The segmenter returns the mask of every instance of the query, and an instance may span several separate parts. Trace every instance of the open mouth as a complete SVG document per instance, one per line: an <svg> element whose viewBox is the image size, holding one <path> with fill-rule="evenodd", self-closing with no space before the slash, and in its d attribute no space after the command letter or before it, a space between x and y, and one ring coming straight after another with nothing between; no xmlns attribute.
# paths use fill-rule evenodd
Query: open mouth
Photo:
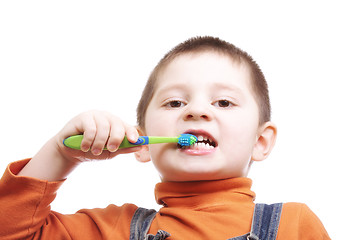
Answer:
<svg viewBox="0 0 360 240"><path fill-rule="evenodd" d="M215 149L213 148L217 147L217 143L215 139L213 137L206 133L188 132L187 133L194 135L198 138L198 141L190 146L182 146L179 144L178 143L178 148L183 149Z"/></svg>

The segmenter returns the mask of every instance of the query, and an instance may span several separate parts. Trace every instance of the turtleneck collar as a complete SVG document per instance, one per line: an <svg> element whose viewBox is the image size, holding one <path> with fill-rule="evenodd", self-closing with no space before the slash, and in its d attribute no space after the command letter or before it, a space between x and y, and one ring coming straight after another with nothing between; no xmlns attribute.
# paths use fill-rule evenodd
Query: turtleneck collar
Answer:
<svg viewBox="0 0 360 240"><path fill-rule="evenodd" d="M248 178L231 178L231 179L207 181L191 182L166 182L158 183L155 188L155 196L158 204L168 207L185 207L189 208L193 207L195 208L206 205L223 204L242 201L251 202L255 199L255 193L251 190L252 180Z"/></svg>

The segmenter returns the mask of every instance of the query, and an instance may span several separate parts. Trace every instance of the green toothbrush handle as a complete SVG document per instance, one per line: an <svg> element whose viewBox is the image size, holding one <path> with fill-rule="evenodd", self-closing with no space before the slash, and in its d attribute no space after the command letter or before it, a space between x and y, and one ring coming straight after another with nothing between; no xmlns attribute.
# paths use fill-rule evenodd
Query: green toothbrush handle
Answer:
<svg viewBox="0 0 360 240"><path fill-rule="evenodd" d="M160 143L168 143L172 142L177 143L179 138L175 137L156 137L140 136L137 141L137 142L133 143L129 142L125 135L125 137L119 147L120 148L124 148L135 147L141 145L153 144ZM81 143L83 139L83 135L76 135L66 138L63 142L63 144L68 147L73 149L80 150L81 148ZM106 150L106 147L103 149Z"/></svg>

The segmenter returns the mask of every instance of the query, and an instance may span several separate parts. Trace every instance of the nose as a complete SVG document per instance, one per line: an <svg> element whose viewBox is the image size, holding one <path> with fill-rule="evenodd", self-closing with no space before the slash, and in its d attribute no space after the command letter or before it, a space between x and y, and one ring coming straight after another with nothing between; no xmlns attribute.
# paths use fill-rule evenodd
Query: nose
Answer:
<svg viewBox="0 0 360 240"><path fill-rule="evenodd" d="M209 121L213 119L213 114L209 106L207 106L203 104L194 104L196 103L188 105L184 114L184 119L185 121L194 120L204 120Z"/></svg>

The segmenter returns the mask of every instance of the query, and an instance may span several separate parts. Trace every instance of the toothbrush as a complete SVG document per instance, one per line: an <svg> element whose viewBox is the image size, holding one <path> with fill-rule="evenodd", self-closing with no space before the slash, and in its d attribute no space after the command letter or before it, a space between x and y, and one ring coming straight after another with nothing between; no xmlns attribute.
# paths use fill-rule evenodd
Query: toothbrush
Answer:
<svg viewBox="0 0 360 240"><path fill-rule="evenodd" d="M182 146L189 146L197 142L198 141L197 137L191 134L182 134L177 137L169 137L147 136L140 136L136 142L134 143L129 142L125 135L125 137L119 147L119 149L122 148L126 148L133 147L141 145L153 144L162 143L177 143ZM81 148L81 144L83 137L83 135L76 135L66 138L63 142L63 144L68 147L73 149L80 150ZM106 150L106 147L103 149Z"/></svg>

